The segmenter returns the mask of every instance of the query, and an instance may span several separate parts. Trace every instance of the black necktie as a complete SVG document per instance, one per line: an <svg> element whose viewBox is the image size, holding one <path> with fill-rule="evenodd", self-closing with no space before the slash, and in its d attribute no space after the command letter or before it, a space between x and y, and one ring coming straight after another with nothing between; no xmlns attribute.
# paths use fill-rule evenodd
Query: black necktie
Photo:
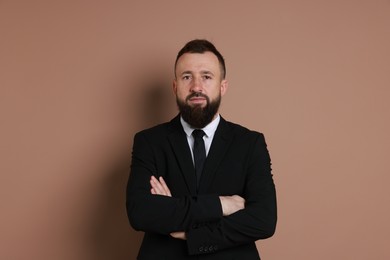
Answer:
<svg viewBox="0 0 390 260"><path fill-rule="evenodd" d="M202 130L197 129L192 132L192 134L194 138L194 146L193 150L195 169L198 186L201 174L203 169L203 165L206 157L206 152L203 137L205 134L203 130Z"/></svg>

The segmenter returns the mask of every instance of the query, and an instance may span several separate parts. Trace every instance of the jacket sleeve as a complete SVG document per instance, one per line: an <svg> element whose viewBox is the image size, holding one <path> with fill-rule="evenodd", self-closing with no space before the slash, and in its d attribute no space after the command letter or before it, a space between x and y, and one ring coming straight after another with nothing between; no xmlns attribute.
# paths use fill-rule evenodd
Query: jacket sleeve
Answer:
<svg viewBox="0 0 390 260"><path fill-rule="evenodd" d="M131 226L136 230L170 235L171 232L188 230L194 222L202 221L213 222L222 218L222 210L218 195L209 195L170 197L151 194L150 179L152 175L159 176L157 170L154 149L149 143L145 135L140 132L134 138L131 170L127 188L126 203L127 213Z"/></svg>
<svg viewBox="0 0 390 260"><path fill-rule="evenodd" d="M271 173L271 162L263 134L258 134L252 150L249 154L249 159L245 170L247 178L245 184L245 190L243 195L246 201L245 208L229 216L225 217L213 222L205 222L194 225L186 232L188 250L190 255L205 254L232 247L253 242L259 239L264 239L272 236L275 232L277 216L276 197L275 187Z"/></svg>

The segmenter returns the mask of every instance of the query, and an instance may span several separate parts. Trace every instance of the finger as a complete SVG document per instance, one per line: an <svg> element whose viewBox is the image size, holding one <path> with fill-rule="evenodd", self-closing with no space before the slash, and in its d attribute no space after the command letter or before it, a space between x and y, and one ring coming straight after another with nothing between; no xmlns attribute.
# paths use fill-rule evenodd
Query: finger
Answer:
<svg viewBox="0 0 390 260"><path fill-rule="evenodd" d="M151 181L151 185L154 190L155 190L156 194L160 195L169 196L166 192L165 190L159 181L153 176L152 175Z"/></svg>
<svg viewBox="0 0 390 260"><path fill-rule="evenodd" d="M154 189L155 193L155 194L160 195L165 195L165 193L162 187L162 186L157 179L153 176L152 175L150 182L152 189Z"/></svg>
<svg viewBox="0 0 390 260"><path fill-rule="evenodd" d="M168 187L162 177L160 176L158 181L155 177L154 180L154 184L160 195L170 196L171 198L171 193Z"/></svg>
<svg viewBox="0 0 390 260"><path fill-rule="evenodd" d="M186 240L186 237L185 232L173 232L169 234L174 238L185 240Z"/></svg>
<svg viewBox="0 0 390 260"><path fill-rule="evenodd" d="M167 185L163 178L164 177L160 177L159 179L162 187L165 191L166 195L171 197L171 193L170 190Z"/></svg>
<svg viewBox="0 0 390 260"><path fill-rule="evenodd" d="M232 196L236 201L241 202L245 202L245 199L242 197L238 195L234 195Z"/></svg>

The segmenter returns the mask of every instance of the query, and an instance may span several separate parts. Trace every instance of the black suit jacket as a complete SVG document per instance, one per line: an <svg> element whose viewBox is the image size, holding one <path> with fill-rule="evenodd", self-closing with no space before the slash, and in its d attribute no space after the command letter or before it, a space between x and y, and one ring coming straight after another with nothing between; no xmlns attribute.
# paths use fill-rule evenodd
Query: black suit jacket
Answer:
<svg viewBox="0 0 390 260"><path fill-rule="evenodd" d="M201 259L219 259L223 260L236 259L245 260L260 259L255 244L255 240L268 238L274 234L277 216L276 211L276 199L274 183L272 178L270 158L263 135L226 121L222 117L215 133L205 164L198 189L191 153L179 116L169 122L137 133L134 138L131 171L127 189L127 212L130 223L134 229L144 231L145 235L137 259L166 259L170 260ZM246 200L244 209L223 218L219 195L240 195ZM171 191L172 197L150 194L150 181L151 175L163 177ZM169 234L176 231L186 231L187 241L172 238Z"/></svg>

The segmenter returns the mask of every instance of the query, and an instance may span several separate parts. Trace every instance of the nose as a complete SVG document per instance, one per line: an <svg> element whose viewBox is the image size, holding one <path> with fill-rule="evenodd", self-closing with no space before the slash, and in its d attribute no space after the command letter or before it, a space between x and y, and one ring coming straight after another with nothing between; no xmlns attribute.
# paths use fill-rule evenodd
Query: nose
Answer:
<svg viewBox="0 0 390 260"><path fill-rule="evenodd" d="M203 85L201 79L195 78L194 78L191 84L191 86L190 91L193 92L202 92L203 90Z"/></svg>

